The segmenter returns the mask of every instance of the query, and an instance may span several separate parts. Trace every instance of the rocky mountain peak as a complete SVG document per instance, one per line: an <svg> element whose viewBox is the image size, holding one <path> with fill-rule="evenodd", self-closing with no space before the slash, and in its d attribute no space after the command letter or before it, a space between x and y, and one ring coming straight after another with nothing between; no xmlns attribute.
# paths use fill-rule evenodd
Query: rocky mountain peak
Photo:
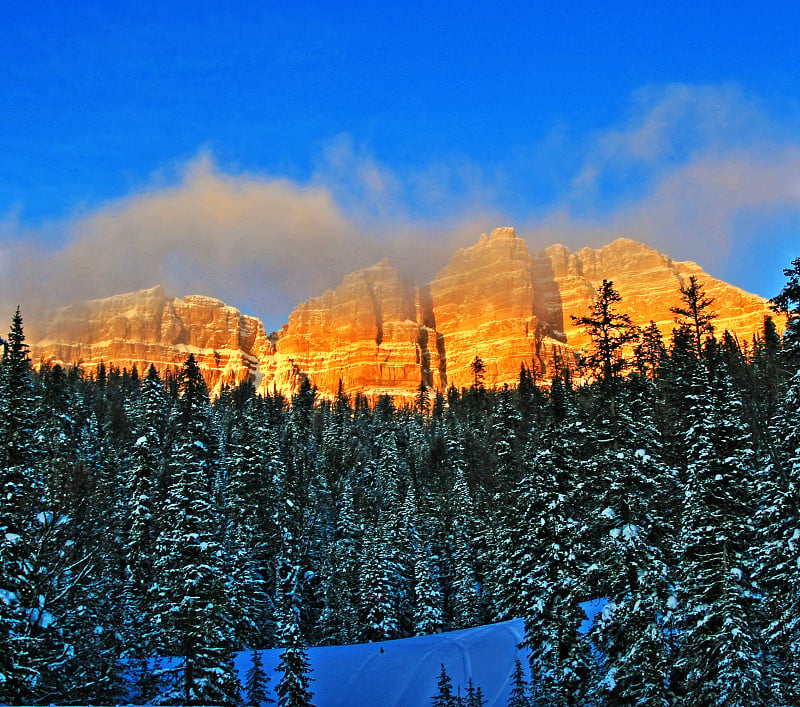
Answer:
<svg viewBox="0 0 800 707"><path fill-rule="evenodd" d="M213 392L249 379L263 392L276 390L290 397L305 376L326 396L334 396L341 382L347 393L362 393L373 400L383 394L410 401L421 382L440 390L472 384L471 364L477 355L484 361L486 386L515 385L522 364L534 370L541 381L563 366L575 368L580 351L588 342L583 332L572 324L572 316L584 316L602 279L612 280L623 298L622 308L642 327L653 319L668 339L675 322L669 308L680 302L680 288L695 274L715 302L717 330L733 330L744 340L761 331L765 314L771 314L765 301L707 275L693 262L677 262L647 245L622 237L600 248L570 249L558 243L532 255L513 227L499 227L471 246L457 251L429 284L416 287L385 259L345 276L340 285L297 306L275 340L268 339L260 322L209 296L168 297L161 286L66 307L54 313L32 341L33 359L94 367L101 362L131 369L135 364L141 373L152 362L163 371L178 368L189 353L194 353Z"/></svg>

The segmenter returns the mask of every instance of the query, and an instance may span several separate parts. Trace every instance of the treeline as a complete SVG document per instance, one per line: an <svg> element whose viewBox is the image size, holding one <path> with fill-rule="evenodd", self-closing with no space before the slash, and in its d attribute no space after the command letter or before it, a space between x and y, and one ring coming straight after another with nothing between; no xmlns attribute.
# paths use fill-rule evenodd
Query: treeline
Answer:
<svg viewBox="0 0 800 707"><path fill-rule="evenodd" d="M258 394L246 383L211 400L191 355L176 378L162 382L153 367L142 377L134 370L31 367L19 311L12 321L0 375L0 703L84 703L238 704L242 698L231 652L279 646L284 649L273 692L282 706L312 703L305 646L353 643L432 633L524 616L531 682L514 690L519 705L800 705L800 258L776 304L791 317L784 337L768 319L762 336L744 346L728 333L714 338L713 305L695 280L685 288L673 338L665 342L654 325L635 335L612 283L603 283L592 311L581 321L595 345L584 363L596 382L575 387L567 369L544 388L524 366L516 389L485 390L476 359L474 386L440 394L421 386L414 405L399 409L386 397L371 408L360 396L319 400L307 382L292 400ZM264 675L255 670L242 697L251 705L263 698ZM607 598L606 606L586 633L582 601Z"/></svg>

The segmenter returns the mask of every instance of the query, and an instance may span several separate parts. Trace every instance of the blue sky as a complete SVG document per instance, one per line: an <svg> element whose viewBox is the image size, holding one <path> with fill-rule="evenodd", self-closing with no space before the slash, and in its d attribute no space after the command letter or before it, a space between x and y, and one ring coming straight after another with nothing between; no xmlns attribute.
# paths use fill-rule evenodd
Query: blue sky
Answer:
<svg viewBox="0 0 800 707"><path fill-rule="evenodd" d="M576 248L625 235L648 243L677 259L695 259L710 273L767 297L782 285L781 269L800 253L800 83L796 50L800 40L800 6L790 2L548 3L506 3L499 7L467 3L307 3L237 2L233 10L211 2L10 2L0 10L0 300L35 304L165 283L176 295L197 291L219 297L279 326L295 303L336 283L344 273L387 255L419 282L432 275L455 246L469 245L493 225L514 225L534 250L556 240Z"/></svg>

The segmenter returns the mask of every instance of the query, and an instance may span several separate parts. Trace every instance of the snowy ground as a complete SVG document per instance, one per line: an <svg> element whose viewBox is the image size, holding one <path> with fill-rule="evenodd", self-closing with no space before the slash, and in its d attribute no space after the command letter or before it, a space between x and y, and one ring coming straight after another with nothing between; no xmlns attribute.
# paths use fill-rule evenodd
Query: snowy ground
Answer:
<svg viewBox="0 0 800 707"><path fill-rule="evenodd" d="M521 619L429 636L346 646L310 648L309 655L313 671L311 687L316 707L423 707L431 704L431 697L437 693L436 683L443 663L453 682L454 692L459 684L463 695L470 675L474 684L481 687L488 707L505 707L510 691L510 679L517 656L527 666L526 654L517 647L524 637L524 625ZM271 676L270 687L273 696L278 677L274 670L278 663L279 649L261 652L265 670ZM236 664L243 679L250 662L250 653L239 654Z"/></svg>
<svg viewBox="0 0 800 707"><path fill-rule="evenodd" d="M505 622L428 636L364 644L310 648L308 652L312 669L312 687L314 707L427 707L437 692L437 681L443 663L452 681L454 694L460 686L463 696L470 676L474 685L481 688L488 707L506 707L511 689L511 678L516 658L520 659L528 679L527 653L518 647L524 639L524 623L521 618ZM260 651L265 672L270 677L269 692L273 700L279 676L275 669L279 663L280 648ZM587 616L579 631L588 631L595 617L607 602L604 598L581 604ZM243 652L237 656L236 667L243 682L251 660L251 652Z"/></svg>

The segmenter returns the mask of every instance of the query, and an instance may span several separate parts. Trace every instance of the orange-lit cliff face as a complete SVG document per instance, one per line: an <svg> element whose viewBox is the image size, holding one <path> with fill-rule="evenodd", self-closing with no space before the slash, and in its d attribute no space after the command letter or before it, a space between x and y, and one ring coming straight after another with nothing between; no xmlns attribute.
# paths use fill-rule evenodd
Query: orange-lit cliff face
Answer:
<svg viewBox="0 0 800 707"><path fill-rule="evenodd" d="M522 363L546 380L562 365L574 368L579 350L588 343L582 331L572 324L571 316L584 316L600 281L610 279L623 297L621 307L640 326L654 320L668 337L674 325L670 307L680 303L679 287L695 274L715 303L717 331L729 329L745 341L762 330L764 316L771 313L765 300L708 276L695 263L675 261L642 244L623 238L598 250L586 248L573 253L558 244L532 256L512 228L498 228L471 247L459 251L428 285L417 288L386 261L346 276L339 287L298 305L273 345L259 321L208 297L170 298L160 287L67 307L54 314L31 344L34 361L49 360L69 364L80 361L88 371L101 362L131 369L135 364L142 373L151 362L162 371L179 367L189 353L194 353L213 392L249 379L263 392L276 390L290 396L306 375L325 397L335 395L340 381L347 393L362 393L373 399L382 393L409 400L422 382L437 389L472 384L471 362L479 355L486 367L484 380L487 386L515 385Z"/></svg>
<svg viewBox="0 0 800 707"><path fill-rule="evenodd" d="M102 362L131 370L135 364L142 376L151 362L163 373L178 370L191 352L195 355L210 389L217 391L225 384L234 385L257 376L259 359L272 355L274 348L260 321L209 297L191 296L182 299L167 297L161 287L86 302L66 307L53 313L31 345L33 362L46 361L69 365L78 363L89 372Z"/></svg>

